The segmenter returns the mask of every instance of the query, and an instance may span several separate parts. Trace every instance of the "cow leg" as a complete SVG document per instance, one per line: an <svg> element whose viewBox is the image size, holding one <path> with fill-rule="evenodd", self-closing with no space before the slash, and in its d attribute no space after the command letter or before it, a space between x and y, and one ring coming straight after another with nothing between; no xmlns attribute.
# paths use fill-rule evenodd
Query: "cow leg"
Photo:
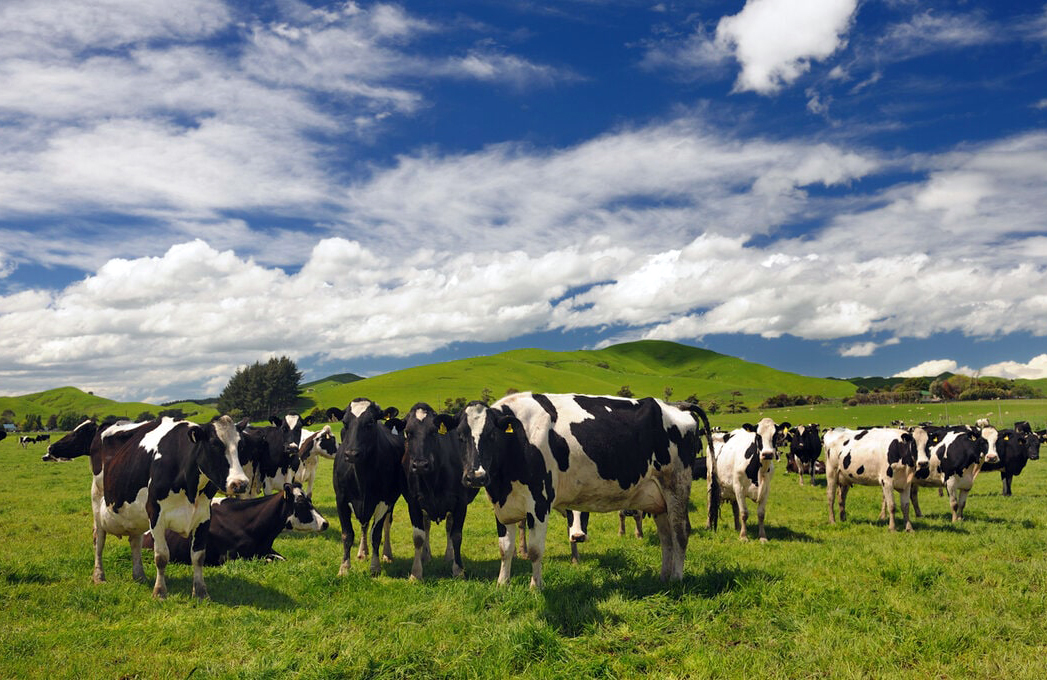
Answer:
<svg viewBox="0 0 1047 680"><path fill-rule="evenodd" d="M464 566L461 555L462 536L467 507L466 502L461 502L448 519L446 527L452 572L454 578L464 578Z"/></svg>
<svg viewBox="0 0 1047 680"><path fill-rule="evenodd" d="M360 523L361 543L358 549L356 557L359 560L365 560L369 555L368 538L370 535L369 529L371 520L361 520Z"/></svg>
<svg viewBox="0 0 1047 680"><path fill-rule="evenodd" d="M742 525L740 519L739 509L737 501L733 499L730 501L734 519L734 527L735 531L741 531Z"/></svg>
<svg viewBox="0 0 1047 680"><path fill-rule="evenodd" d="M829 520L831 524L836 524L836 511L835 507L836 501L836 495L837 485L835 475L831 476L827 476L827 495L829 510Z"/></svg>
<svg viewBox="0 0 1047 680"><path fill-rule="evenodd" d="M205 599L209 597L203 578L203 570L206 554L206 548L210 519L199 524L190 536L191 552L191 559L193 571L193 578L192 595L198 599Z"/></svg>
<svg viewBox="0 0 1047 680"><path fill-rule="evenodd" d="M635 537L639 539L643 537L643 512L638 510L637 511L634 517L635 523Z"/></svg>
<svg viewBox="0 0 1047 680"><path fill-rule="evenodd" d="M760 543L766 543L768 539L765 532L765 513L769 491L769 482L765 479L761 485L758 495L757 507L758 527L758 535Z"/></svg>
<svg viewBox="0 0 1047 680"><path fill-rule="evenodd" d="M427 563L432 559L432 554L430 542L430 533L432 521L430 517L426 514L424 521L424 542L422 556L423 561Z"/></svg>
<svg viewBox="0 0 1047 680"><path fill-rule="evenodd" d="M1011 489L1012 477L1008 475L1001 474L1002 484L1002 496L1012 496Z"/></svg>
<svg viewBox="0 0 1047 680"><path fill-rule="evenodd" d="M383 527L383 542L382 561L386 563L392 563L393 559L393 555L391 545L391 533L392 511L391 508L386 516Z"/></svg>
<svg viewBox="0 0 1047 680"><path fill-rule="evenodd" d="M132 553L132 576L135 581L141 583L147 583L147 578L145 574L142 558L142 547L144 534L133 534L129 537L129 541Z"/></svg>
<svg viewBox="0 0 1047 680"><path fill-rule="evenodd" d="M546 540L548 515L544 521L540 521L535 518L533 521L533 526L528 527L532 530L532 534L528 550L528 557L531 561L532 565L532 576L530 584L531 589L541 589L543 585L542 576L542 562ZM533 516L529 512L528 517L529 525Z"/></svg>
<svg viewBox="0 0 1047 680"><path fill-rule="evenodd" d="M914 484L910 487L910 497L915 516L919 518L923 516L921 511L919 507L918 498L918 489L919 487Z"/></svg>
<svg viewBox="0 0 1047 680"><path fill-rule="evenodd" d="M902 514L905 524L905 528L906 532L913 532L914 529L910 519L909 508L912 488L911 484L910 487L903 489L899 492Z"/></svg>
<svg viewBox="0 0 1047 680"><path fill-rule="evenodd" d="M804 471L805 465L804 461L797 457L796 458L796 464L800 486L804 486ZM788 471L788 464L786 467L786 471Z"/></svg>
<svg viewBox="0 0 1047 680"><path fill-rule="evenodd" d="M510 576L512 559L514 555L516 540L516 534L518 527L518 523L512 523L508 525L503 524L496 519L496 525L501 563L498 579L498 584L501 585L508 583Z"/></svg>
<svg viewBox="0 0 1047 680"><path fill-rule="evenodd" d="M846 521L846 508L845 510L846 499L850 487L847 485L839 485L839 515L841 521Z"/></svg>
<svg viewBox="0 0 1047 680"><path fill-rule="evenodd" d="M376 577L380 575L381 569L380 565L382 560L380 551L386 516L392 511L383 503L379 503L370 527L371 556L370 565L370 573L372 577Z"/></svg>
<svg viewBox="0 0 1047 680"><path fill-rule="evenodd" d="M527 559L528 555L527 528L525 520L519 523L520 535L520 543L518 553L519 557Z"/></svg>
<svg viewBox="0 0 1047 680"><path fill-rule="evenodd" d="M740 495L736 488L736 506L737 510L735 514L736 520L736 529L739 529L739 539L744 542L748 540L746 523L748 519L748 509L744 490Z"/></svg>
<svg viewBox="0 0 1047 680"><path fill-rule="evenodd" d="M958 496L958 504L957 502L959 520L963 522L964 516L964 511L967 498L970 490L964 489L959 489Z"/></svg>
<svg viewBox="0 0 1047 680"><path fill-rule="evenodd" d="M353 543L355 539L353 527L354 520L352 511L348 504L342 502L338 502L337 507L340 523L342 530L341 534L343 546L343 558L338 573L339 577L347 574L350 570L351 559ZM366 534L362 534L362 542L366 542Z"/></svg>
<svg viewBox="0 0 1047 680"><path fill-rule="evenodd" d="M106 539L106 532L102 529L98 528L96 522L96 528L94 534L94 538L95 560L92 578L93 582L97 584L102 583L106 581L102 559L102 555Z"/></svg>
<svg viewBox="0 0 1047 680"><path fill-rule="evenodd" d="M886 506L888 523L890 532L896 531L895 520L895 505L893 491L893 486L890 481L881 479L881 487L883 495L883 501Z"/></svg>
<svg viewBox="0 0 1047 680"><path fill-rule="evenodd" d="M625 533L625 519L626 515L624 510L619 510L618 515L619 520L619 524L618 535L623 537Z"/></svg>
<svg viewBox="0 0 1047 680"><path fill-rule="evenodd" d="M414 551L414 558L409 580L421 580L423 576L423 568L424 556L428 535L428 519L416 502L408 503L409 518L412 526L412 535ZM376 545L375 553L377 556L378 550Z"/></svg>
<svg viewBox="0 0 1047 680"><path fill-rule="evenodd" d="M156 577L153 590L153 596L158 599L165 599L167 595L167 591L165 575L166 567L169 561L169 549L166 539L166 531L162 528L158 530L155 524L152 529L154 544L154 561L156 568Z"/></svg>
<svg viewBox="0 0 1047 680"><path fill-rule="evenodd" d="M569 540L571 548L571 559L573 565L579 563L579 556L577 544L585 541L587 537L587 527L589 516L589 512L576 512L568 509L567 514L569 529Z"/></svg>
<svg viewBox="0 0 1047 680"><path fill-rule="evenodd" d="M662 580L681 580L683 575L687 544L689 540L690 526L687 505L689 495L690 479L689 474L686 479L673 479L664 484L663 490L666 512L655 517L662 549L663 560L661 576ZM657 523L661 517L661 524Z"/></svg>

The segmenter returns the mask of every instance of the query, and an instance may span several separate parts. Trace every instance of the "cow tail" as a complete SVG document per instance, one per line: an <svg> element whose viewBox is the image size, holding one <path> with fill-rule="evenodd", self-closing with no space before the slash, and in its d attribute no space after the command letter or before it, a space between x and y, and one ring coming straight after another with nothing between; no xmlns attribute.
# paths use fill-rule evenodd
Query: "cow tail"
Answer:
<svg viewBox="0 0 1047 680"><path fill-rule="evenodd" d="M713 444L711 428L706 413L697 404L689 404L689 410L700 419L703 426L702 431L705 435L708 444L707 465L707 500L708 504L707 515L707 528L716 531L721 503L721 491L716 471L715 456L715 450Z"/></svg>

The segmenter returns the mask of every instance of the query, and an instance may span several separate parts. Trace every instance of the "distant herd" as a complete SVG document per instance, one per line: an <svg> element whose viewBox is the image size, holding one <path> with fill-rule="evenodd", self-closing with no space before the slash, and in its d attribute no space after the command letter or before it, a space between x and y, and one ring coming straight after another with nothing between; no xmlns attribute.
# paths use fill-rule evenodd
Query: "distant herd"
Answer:
<svg viewBox="0 0 1047 680"><path fill-rule="evenodd" d="M165 568L171 560L193 565L193 595L207 598L202 568L238 558L282 559L272 546L281 530L322 531L329 525L310 503L319 456L334 460L333 483L344 545L339 574L350 569L357 521L362 532L357 558L370 554L370 574L380 573L382 556L390 560L389 527L394 506L403 497L409 513L414 551L410 579L422 579L424 563L431 557L430 524L446 522L447 558L455 578L463 575L462 530L470 504L482 488L494 507L501 561L498 583L508 582L518 530L523 530L521 552L532 562L531 587L540 588L548 522L554 513L567 515L573 557L585 539L589 512L619 512L621 534L627 514L635 517L638 536L643 516L653 516L662 550L661 579L681 580L691 528L688 506L693 479L706 479L706 528L716 529L721 502L730 502L739 538L747 540L748 498L756 503L758 538L766 542L765 514L780 447L787 450L787 468L812 481L817 470L827 475L828 521L845 520L848 491L853 485L880 486L883 497L880 517L895 531L896 491L906 531L913 531L909 506L921 517L918 489L934 486L947 492L954 522L962 520L968 494L979 473L999 469L1005 496L1028 460L1036 460L1044 435L1023 422L1002 430L982 421L970 426L867 427L820 430L817 424L794 426L767 418L727 433L713 429L701 407L657 399L525 392L511 394L491 404L474 400L453 416L419 402L403 414L364 398L327 411L327 419L343 423L339 439L328 424L310 431L311 421L291 413L260 428L224 415L204 425L167 418L138 423L85 421L49 447L44 461L90 457L95 582L105 581L102 556L107 534L130 538L133 578L146 582L141 548L152 548L156 570L154 596L166 597Z"/></svg>

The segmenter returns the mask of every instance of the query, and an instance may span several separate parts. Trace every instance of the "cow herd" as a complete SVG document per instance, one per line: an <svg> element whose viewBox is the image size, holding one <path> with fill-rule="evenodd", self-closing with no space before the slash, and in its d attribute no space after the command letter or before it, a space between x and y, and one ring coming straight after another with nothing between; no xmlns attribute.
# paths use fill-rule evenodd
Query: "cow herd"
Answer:
<svg viewBox="0 0 1047 680"><path fill-rule="evenodd" d="M910 505L919 517L918 489L931 486L947 491L954 521L962 520L967 497L979 472L1000 470L1005 496L1027 460L1037 459L1041 436L1024 423L1000 431L991 426L834 428L819 434L818 425L793 426L766 418L730 432L714 431L699 406L656 399L526 392L510 394L492 404L472 401L457 415L439 414L426 403L415 404L404 415L362 397L325 415L342 423L340 440L327 424L316 430L305 429L311 422L292 413L260 428L222 416L205 425L165 418L141 423L96 424L89 419L48 448L45 461L90 456L96 583L105 580L102 556L107 534L130 538L133 578L145 582L141 548L152 548L156 570L154 596L166 596L165 567L172 560L193 565L193 595L207 597L202 568L238 558L281 559L272 542L282 530L323 531L328 523L310 503L319 456L334 459L333 482L343 544L340 575L349 569L358 523L361 534L358 558L370 554L370 573L380 574L382 555L390 560L389 527L395 504L403 497L411 523L414 555L409 578L421 579L430 551L430 524L446 522L446 558L455 577L463 575L462 532L469 506L482 487L493 505L501 563L497 582L507 583L520 529L534 589L542 587L542 562L550 518L557 514L567 515L573 557L586 535L588 512L619 511L624 533L624 516L634 515L639 536L645 514L654 518L662 553L661 579L681 580L691 528L688 507L693 479L706 478L706 528L716 529L721 502L730 502L740 539L747 540L748 499L756 504L758 538L766 542L765 515L780 447L787 448L788 466L813 483L823 449L830 522L846 519L846 499L852 485L881 487L881 516L894 531L896 492L906 530L911 531Z"/></svg>

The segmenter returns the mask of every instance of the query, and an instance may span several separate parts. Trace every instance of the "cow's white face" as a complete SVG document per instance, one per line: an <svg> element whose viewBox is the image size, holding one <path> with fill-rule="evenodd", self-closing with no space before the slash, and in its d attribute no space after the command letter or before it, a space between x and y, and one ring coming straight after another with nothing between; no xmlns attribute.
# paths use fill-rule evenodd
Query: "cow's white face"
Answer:
<svg viewBox="0 0 1047 680"><path fill-rule="evenodd" d="M232 419L227 414L212 422L217 438L221 443L224 450L224 456L228 464L229 472L227 476L225 491L227 495L234 495L241 492L249 486L249 481L240 462L238 452L240 437L240 433Z"/></svg>
<svg viewBox="0 0 1047 680"><path fill-rule="evenodd" d="M987 451L984 456L984 462L989 463L995 463L999 461L999 455L997 449L997 445L999 438L999 431L994 427L989 426L981 428L981 435L986 441L988 445Z"/></svg>
<svg viewBox="0 0 1047 680"><path fill-rule="evenodd" d="M326 530L329 525L326 519L317 511L308 497L303 491L300 485L294 484L291 488L289 500L293 503L293 510L286 523L286 529L303 532L320 532ZM285 498L288 493L285 486Z"/></svg>
<svg viewBox="0 0 1047 680"><path fill-rule="evenodd" d="M778 456L775 441L777 430L776 426L773 420L769 418L763 418L757 426L756 432L761 458L765 460L772 460Z"/></svg>

